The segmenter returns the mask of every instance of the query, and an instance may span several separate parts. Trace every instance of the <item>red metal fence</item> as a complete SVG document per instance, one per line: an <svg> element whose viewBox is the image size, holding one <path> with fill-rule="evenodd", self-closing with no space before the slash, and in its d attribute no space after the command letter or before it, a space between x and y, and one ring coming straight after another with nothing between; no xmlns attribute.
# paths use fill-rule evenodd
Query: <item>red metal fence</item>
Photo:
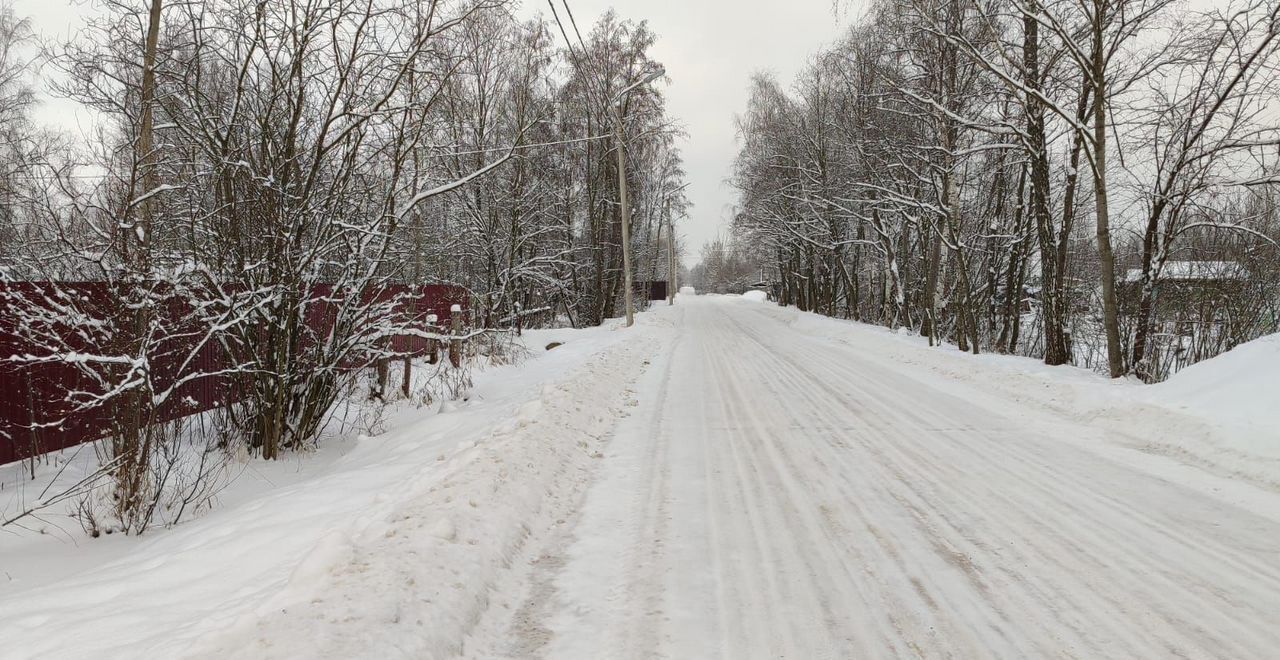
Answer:
<svg viewBox="0 0 1280 660"><path fill-rule="evenodd" d="M125 316L118 298L106 283L0 282L0 465L102 438L114 413L110 404L91 405L91 399L102 396L104 383L95 379L93 370L81 368L75 362L79 355L120 355L109 344L112 333L101 321ZM238 389L233 375L215 373L234 364L224 343L200 326L187 303L175 300L157 305L153 313L164 320L165 335L153 341L147 356L155 391L174 390L157 411L158 421L167 421L235 403ZM429 332L429 314L437 317L436 327L448 327L454 305L466 306L465 290L455 286L431 285L414 287L389 286L361 297L366 301L391 303L377 308L399 316L399 325ZM329 287L314 287L308 294L305 329L313 337L323 337L332 331L337 316L334 305L341 301ZM35 304L41 306L41 317L60 319L53 327L46 325L43 331L56 333L61 350L59 359L36 362L12 359L17 356L48 356L50 349L32 338L31 314L22 313ZM429 338L402 334L391 337L390 350L401 355L421 355L430 349ZM368 363L357 358L349 365L354 368Z"/></svg>

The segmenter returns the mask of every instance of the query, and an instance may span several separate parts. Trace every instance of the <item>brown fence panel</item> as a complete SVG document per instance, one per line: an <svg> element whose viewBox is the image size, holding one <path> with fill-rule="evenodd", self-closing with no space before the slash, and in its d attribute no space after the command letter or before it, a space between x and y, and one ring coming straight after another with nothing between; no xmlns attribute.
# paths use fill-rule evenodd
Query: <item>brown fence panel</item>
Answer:
<svg viewBox="0 0 1280 660"><path fill-rule="evenodd" d="M111 324L124 318L117 298L107 283L0 282L0 465L102 438L107 432L113 413L110 405L85 405L102 387L81 369L64 359L33 363L14 360L9 356L44 355L34 343L21 307L53 303L67 320L50 328L71 351L86 354L110 354ZM159 306L158 312L170 334L156 340L148 362L159 392L191 374L211 374L234 364L218 337L198 347L197 342L207 340L202 328L184 301L174 299ZM465 289L446 285L407 286L395 285L364 296L387 301L395 322L428 332L427 315L436 314L438 327L447 327L453 305L467 305ZM232 375L207 375L183 382L157 410L157 421L168 421L234 403L237 397ZM315 338L332 332L338 300L330 287L318 286L309 292L305 328ZM427 338L402 335L389 338L390 349L401 355L421 355L430 348ZM356 359L348 367L361 368L369 361Z"/></svg>
<svg viewBox="0 0 1280 660"><path fill-rule="evenodd" d="M100 393L100 386L81 369L65 360L34 363L13 361L16 356L42 354L30 341L31 332L56 333L70 352L89 354L104 351L104 338L111 335L111 328L101 322L115 315L112 297L106 286L98 283L71 282L54 285L38 282L0 284L0 464L77 444L67 438L93 437L110 422L112 412L105 406L88 405L87 397ZM33 329L29 324L30 318L19 313L20 308L44 302L57 309L48 316L55 321ZM51 427L53 420L65 420L60 424Z"/></svg>

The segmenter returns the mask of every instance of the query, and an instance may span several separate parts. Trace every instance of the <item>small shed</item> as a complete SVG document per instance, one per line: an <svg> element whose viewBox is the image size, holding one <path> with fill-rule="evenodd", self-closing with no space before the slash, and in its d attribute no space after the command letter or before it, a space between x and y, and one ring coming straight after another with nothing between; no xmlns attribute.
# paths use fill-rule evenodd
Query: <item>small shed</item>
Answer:
<svg viewBox="0 0 1280 660"><path fill-rule="evenodd" d="M1156 306L1162 309L1240 294L1252 277L1247 268L1235 261L1187 261L1166 261L1156 280ZM1127 270L1119 283L1121 305L1135 311L1141 299L1142 291L1142 269L1132 268Z"/></svg>

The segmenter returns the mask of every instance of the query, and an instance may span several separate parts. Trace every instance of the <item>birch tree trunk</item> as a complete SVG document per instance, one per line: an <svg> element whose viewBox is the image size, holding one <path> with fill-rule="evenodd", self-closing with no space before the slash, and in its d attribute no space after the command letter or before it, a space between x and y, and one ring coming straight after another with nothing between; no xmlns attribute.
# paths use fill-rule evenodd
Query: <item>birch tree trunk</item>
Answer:
<svg viewBox="0 0 1280 660"><path fill-rule="evenodd" d="M1120 339L1115 281L1115 262L1110 233L1106 163L1107 150L1106 143L1106 58L1104 50L1105 15L1109 7L1109 0L1094 0L1092 71L1094 94L1093 149L1093 170L1095 185L1096 231L1100 268L1103 321L1107 350L1109 375L1113 378L1119 378L1125 374Z"/></svg>

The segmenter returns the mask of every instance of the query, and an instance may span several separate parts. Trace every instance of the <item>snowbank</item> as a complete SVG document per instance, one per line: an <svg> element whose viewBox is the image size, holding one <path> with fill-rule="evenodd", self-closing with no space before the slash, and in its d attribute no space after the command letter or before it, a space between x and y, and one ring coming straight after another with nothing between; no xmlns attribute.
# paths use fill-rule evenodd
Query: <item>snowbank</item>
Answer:
<svg viewBox="0 0 1280 660"><path fill-rule="evenodd" d="M1273 334L1241 345L1226 353L1183 369L1166 381L1149 388L1164 402L1199 414L1225 418L1253 426L1270 423L1275 431L1280 435L1280 334Z"/></svg>
<svg viewBox="0 0 1280 660"><path fill-rule="evenodd" d="M1273 334L1239 346L1226 353L1183 369L1167 381L1142 389L1142 400L1150 404L1175 409L1181 416L1200 421L1212 428L1201 432L1199 442L1176 442L1174 449L1188 454L1194 458L1232 467L1236 472L1261 478L1280 488L1280 334Z"/></svg>
<svg viewBox="0 0 1280 660"><path fill-rule="evenodd" d="M768 295L765 291L759 290L750 290L742 294L742 299L749 302L762 303L768 301Z"/></svg>
<svg viewBox="0 0 1280 660"><path fill-rule="evenodd" d="M517 596L496 587L506 567L537 559L524 556L531 540L555 532L572 514L615 423L632 402L627 388L653 350L653 344L639 339L595 359L569 381L543 387L542 394L477 441L463 440L456 455L443 459L440 473L413 480L384 507L318 546L302 563L279 594L241 616L231 628L202 639L196 658L391 657L438 658L462 653L460 645L487 609Z"/></svg>

